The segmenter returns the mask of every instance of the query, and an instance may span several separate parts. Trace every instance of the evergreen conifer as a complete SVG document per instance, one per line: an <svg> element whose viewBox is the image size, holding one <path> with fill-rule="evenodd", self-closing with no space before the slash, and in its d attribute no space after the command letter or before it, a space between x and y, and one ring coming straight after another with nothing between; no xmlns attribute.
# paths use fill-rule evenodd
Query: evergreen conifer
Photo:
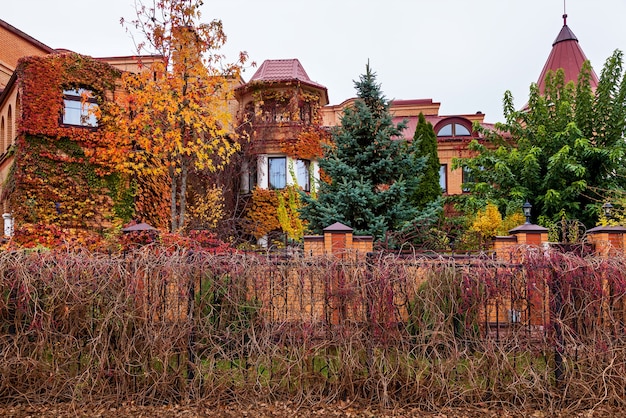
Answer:
<svg viewBox="0 0 626 418"><path fill-rule="evenodd" d="M426 163L419 186L415 191L413 195L413 200L415 204L419 209L423 209L429 204L436 201L441 198L442 192L440 184L440 163L438 155L437 140L432 124L425 119L424 115L420 112L412 144L413 152L416 157L422 156L426 158Z"/></svg>
<svg viewBox="0 0 626 418"><path fill-rule="evenodd" d="M308 222L310 232L320 233L326 227L336 222L340 222L352 228L355 234L373 235L375 239L382 239L388 231L400 231L413 227L419 223L436 217L436 210L420 211L415 205L411 197L418 186L425 163L425 158L416 156L412 147L404 140L402 132L406 127L404 123L394 124L389 105L376 81L376 76L368 64L365 72L355 84L357 99L352 107L345 110L340 125L332 131L332 144L326 147L324 155L319 161L320 167L329 178L330 182L321 182L316 199L308 195L303 195L302 217Z"/></svg>

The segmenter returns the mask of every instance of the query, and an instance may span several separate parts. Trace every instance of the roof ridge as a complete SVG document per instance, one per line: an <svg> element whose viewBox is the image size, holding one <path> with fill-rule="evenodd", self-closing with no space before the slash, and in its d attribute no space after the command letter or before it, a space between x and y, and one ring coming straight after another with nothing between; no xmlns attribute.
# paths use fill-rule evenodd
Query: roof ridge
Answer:
<svg viewBox="0 0 626 418"><path fill-rule="evenodd" d="M49 53L53 53L54 49L17 28L5 21L0 18L0 27L3 27L9 31L19 36L28 42L32 44Z"/></svg>

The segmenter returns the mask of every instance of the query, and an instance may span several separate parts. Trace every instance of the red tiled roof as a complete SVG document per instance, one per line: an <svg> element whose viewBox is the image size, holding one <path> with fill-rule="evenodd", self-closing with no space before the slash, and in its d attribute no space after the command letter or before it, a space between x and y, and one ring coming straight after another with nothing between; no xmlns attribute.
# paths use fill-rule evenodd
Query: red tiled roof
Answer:
<svg viewBox="0 0 626 418"><path fill-rule="evenodd" d="M406 128L403 132L405 140L412 140L416 129L419 117L417 116L397 116L392 118L394 125L404 121L406 122ZM426 115L425 116L426 121L431 123L434 127L440 120L447 118L446 117Z"/></svg>
<svg viewBox="0 0 626 418"><path fill-rule="evenodd" d="M280 59L276 60L268 60L264 61L255 73L250 80L250 82L260 81L263 82L283 82L287 81L298 80L312 86L326 89L326 87L311 80L298 59Z"/></svg>
<svg viewBox="0 0 626 418"><path fill-rule="evenodd" d="M280 59L278 60L268 60L264 61L252 77L250 81L278 81L294 79L298 79L306 81L311 81L298 59Z"/></svg>
<svg viewBox="0 0 626 418"><path fill-rule="evenodd" d="M238 87L238 89L243 88L250 84L261 83L276 83L296 81L309 86L323 90L324 94L324 104L328 104L328 93L326 87L311 80L298 59L278 59L274 60L265 60L257 70L248 83Z"/></svg>
<svg viewBox="0 0 626 418"><path fill-rule="evenodd" d="M538 79L537 84L541 93L545 91L545 80L546 76L549 71L555 71L561 68L564 70L566 82L572 81L576 82L583 64L587 59L576 37L566 23L567 15L563 15L564 20L564 24L553 44L551 52ZM598 77L592 69L591 78L591 87L595 89L597 87Z"/></svg>

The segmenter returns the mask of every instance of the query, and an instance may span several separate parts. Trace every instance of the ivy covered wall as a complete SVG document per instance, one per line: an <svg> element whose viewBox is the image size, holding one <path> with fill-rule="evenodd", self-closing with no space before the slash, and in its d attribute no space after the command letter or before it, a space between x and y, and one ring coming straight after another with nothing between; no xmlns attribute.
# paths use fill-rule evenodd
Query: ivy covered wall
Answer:
<svg viewBox="0 0 626 418"><path fill-rule="evenodd" d="M39 57L21 58L17 69L19 96L17 116L17 135L13 166L5 188L15 223L15 242L25 246L43 245L52 246L64 240L93 240L131 218L134 210L131 183L127 177L116 172L114 164L103 150L115 149L115 136L105 135L108 126L69 126L63 124L64 90L86 89L92 92L91 99L97 104L93 114L98 119L115 105L116 88L121 75L120 71L103 62L74 53L63 53Z"/></svg>

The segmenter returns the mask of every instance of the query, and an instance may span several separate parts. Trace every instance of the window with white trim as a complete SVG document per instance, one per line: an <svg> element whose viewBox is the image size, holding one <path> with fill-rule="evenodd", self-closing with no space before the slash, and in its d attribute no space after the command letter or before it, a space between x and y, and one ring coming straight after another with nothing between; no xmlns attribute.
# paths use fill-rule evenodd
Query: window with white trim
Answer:
<svg viewBox="0 0 626 418"><path fill-rule="evenodd" d="M440 128L438 132L437 131L437 136L440 137L471 136L471 133L469 129L463 125L458 123L449 123Z"/></svg>
<svg viewBox="0 0 626 418"><path fill-rule="evenodd" d="M269 189L282 189L286 187L287 174L286 157L268 157L268 176L269 184L268 182Z"/></svg>
<svg viewBox="0 0 626 418"><path fill-rule="evenodd" d="M470 184L475 182L474 181L474 176L472 172L466 167L462 167L462 181L463 185L462 188L462 192L466 193L470 191Z"/></svg>
<svg viewBox="0 0 626 418"><path fill-rule="evenodd" d="M300 187L305 191L310 191L310 160L296 160L296 180L299 187Z"/></svg>

